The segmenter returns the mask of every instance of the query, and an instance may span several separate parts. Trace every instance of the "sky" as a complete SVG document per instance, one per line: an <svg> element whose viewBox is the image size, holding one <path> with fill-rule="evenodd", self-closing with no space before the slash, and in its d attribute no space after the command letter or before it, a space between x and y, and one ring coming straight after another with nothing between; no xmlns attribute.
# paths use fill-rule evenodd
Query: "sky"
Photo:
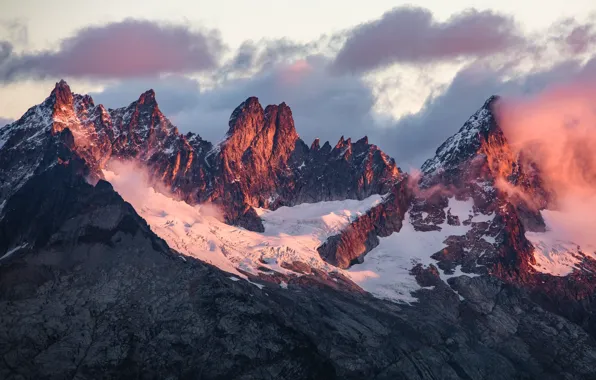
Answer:
<svg viewBox="0 0 596 380"><path fill-rule="evenodd" d="M342 135L356 139L365 135L398 161L405 170L419 166L449 136L492 95L524 95L538 93L551 85L581 78L596 79L596 4L591 0L547 1L429 0L404 3L393 1L286 0L146 1L107 0L102 2L63 0L44 2L29 0L0 0L0 126L20 117L27 108L44 100L58 80L65 78L76 93L90 93L97 102L114 108L130 104L145 90L154 88L161 109L183 132L192 131L211 141L220 141L227 129L227 121L234 108L249 96L257 96L263 105L285 102L292 108L298 132L308 144L316 137L335 143Z"/></svg>

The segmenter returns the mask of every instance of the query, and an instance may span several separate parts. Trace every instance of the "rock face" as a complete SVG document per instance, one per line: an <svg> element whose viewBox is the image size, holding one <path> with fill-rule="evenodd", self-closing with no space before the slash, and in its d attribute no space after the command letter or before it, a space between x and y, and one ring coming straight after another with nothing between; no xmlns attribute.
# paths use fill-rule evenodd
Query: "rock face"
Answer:
<svg viewBox="0 0 596 380"><path fill-rule="evenodd" d="M391 192L382 203L372 208L362 216L358 218L346 229L339 234L331 237L318 249L320 255L326 261L341 268L347 268L354 263L362 262L364 255L379 244L379 237L386 237L395 232L400 232L405 213L410 205L411 192L407 185L407 180L403 180L394 186Z"/></svg>
<svg viewBox="0 0 596 380"><path fill-rule="evenodd" d="M229 130L223 143L216 150L216 165L215 187L208 199L217 203L222 201L232 222L239 218L252 218L251 207L263 207L273 209L282 206L291 206L299 203L338 200L350 198L363 199L373 194L384 194L402 176L394 161L364 138L355 143L342 137L333 149L327 142L321 148L316 140L309 149L296 133L290 108L284 102L278 106L268 106L263 110L256 97L250 97L233 111L229 124ZM232 210L229 205L234 205Z"/></svg>

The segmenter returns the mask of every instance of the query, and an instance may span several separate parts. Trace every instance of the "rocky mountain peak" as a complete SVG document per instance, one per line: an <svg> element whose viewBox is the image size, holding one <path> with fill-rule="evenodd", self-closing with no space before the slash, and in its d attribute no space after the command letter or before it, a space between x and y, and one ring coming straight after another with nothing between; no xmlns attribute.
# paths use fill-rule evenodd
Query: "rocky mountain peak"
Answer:
<svg viewBox="0 0 596 380"><path fill-rule="evenodd" d="M357 140L358 141L354 144L361 145L368 145L369 143L368 137L366 136L362 137L361 139Z"/></svg>
<svg viewBox="0 0 596 380"><path fill-rule="evenodd" d="M73 103L73 94L69 86L66 81L60 80L55 86L51 93L50 97L55 100L55 106L58 107L62 105L67 105Z"/></svg>
<svg viewBox="0 0 596 380"><path fill-rule="evenodd" d="M247 123L248 119L252 121L251 117L259 119L263 117L263 109L257 97L252 96L248 98L235 108L230 117L228 125L229 125L228 135L233 135L237 130L241 130L247 126L254 127L255 131L259 125L255 126L251 123Z"/></svg>
<svg viewBox="0 0 596 380"><path fill-rule="evenodd" d="M315 138L315 139L312 143L310 147L310 150L313 151L318 151L320 148L320 140L319 138Z"/></svg>
<svg viewBox="0 0 596 380"><path fill-rule="evenodd" d="M271 152L275 157L280 158L285 162L291 152L295 147L295 143L299 138L298 134L295 128L292 112L289 106L288 107L285 102L275 106L268 106L265 110L265 128L269 127L268 135L273 135L271 148Z"/></svg>
<svg viewBox="0 0 596 380"><path fill-rule="evenodd" d="M51 130L53 134L59 133L70 124L73 119L76 119L75 100L75 96L72 92L68 84L62 79L60 82L56 83L55 87L52 91L48 99L52 106L52 119L53 121Z"/></svg>
<svg viewBox="0 0 596 380"><path fill-rule="evenodd" d="M156 106L157 106L157 102L155 97L155 93L153 89L150 89L145 92L141 94L137 102L139 105Z"/></svg>
<svg viewBox="0 0 596 380"><path fill-rule="evenodd" d="M532 215L491 183L499 175L514 185L539 189L540 172L527 176L491 112L497 97L492 97L427 161L424 177L437 177L443 191L427 197L391 159L365 137L354 143L342 136L335 148L316 139L309 148L298 137L290 108L284 103L262 108L256 97L249 98L233 111L227 140L217 149L194 134L181 135L158 109L152 89L127 107L107 110L87 96L73 94L62 80L46 101L0 132L0 309L0 333L9 348L0 363L0 378L92 377L100 372L107 377L188 377L200 372L206 378L262 378L264 373L279 378L512 378L593 378L596 359L594 307L594 260L584 257L585 275L549 276L535 273L534 247L526 237L524 219ZM180 201L174 210L151 198L142 200L158 206L142 218L107 183L96 176L111 158L135 161L150 173L150 180L191 204L210 201L222 208L226 222L267 234L258 236L197 218L196 207L187 221ZM188 256L191 246L212 257L219 251L237 272L234 276ZM325 210L322 218L295 207L301 225L285 223L288 214L270 218L276 208L308 203ZM206 357L195 354L197 343L216 351ZM253 264L247 264L243 255L248 248L258 253ZM363 289L381 299L413 300L398 306L363 293ZM366 206L352 209L347 200L366 200ZM370 288L360 289L352 279L359 275ZM350 278L332 267L350 268ZM320 258L310 256L318 240ZM166 324L170 334L156 334ZM164 216L151 220L153 210ZM345 201L331 206L321 201ZM213 357L227 358L221 366ZM203 326L218 326L216 333ZM184 372L175 372L182 362Z"/></svg>
<svg viewBox="0 0 596 380"><path fill-rule="evenodd" d="M498 95L491 95L485 102L483 106L483 108L490 110L492 109L492 107L502 98Z"/></svg>
<svg viewBox="0 0 596 380"><path fill-rule="evenodd" d="M85 160L93 172L99 173L112 160L133 160L147 166L156 184L167 186L176 195L190 203L212 202L221 205L227 222L258 230L263 228L254 207L275 208L286 205L327 200L362 199L374 194L385 193L399 175L394 163L385 159L376 146L368 144L366 137L354 145L351 139L340 138L339 149L333 150L328 141L322 146L317 138L310 149L300 139L295 126L291 108L284 102L263 108L257 97L249 97L232 112L229 122L229 129L223 142L217 147L193 134L180 134L159 109L154 90L148 90L127 106L109 110L101 105L95 105L91 97L72 93L65 81L57 83L51 96L41 105L34 107L15 124L42 125L57 135L68 129L73 140L69 147ZM359 157L354 157L353 148Z"/></svg>
<svg viewBox="0 0 596 380"><path fill-rule="evenodd" d="M492 96L485 101L482 107L469 118L458 132L446 140L436 151L435 156L424 163L421 168L424 174L431 174L438 171L452 170L458 167L459 165L477 154L483 142L488 140L490 135L495 134L501 135L503 134L500 128L497 124L493 109L495 102L500 98L497 96Z"/></svg>

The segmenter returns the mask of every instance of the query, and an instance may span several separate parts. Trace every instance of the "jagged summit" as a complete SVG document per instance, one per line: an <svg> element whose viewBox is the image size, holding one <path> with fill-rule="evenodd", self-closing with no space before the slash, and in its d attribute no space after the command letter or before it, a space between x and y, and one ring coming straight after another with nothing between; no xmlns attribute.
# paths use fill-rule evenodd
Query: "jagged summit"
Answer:
<svg viewBox="0 0 596 380"><path fill-rule="evenodd" d="M491 95L485 102L483 106L483 108L487 108L488 109L492 108L495 104L497 102L501 99L501 96L499 95Z"/></svg>
<svg viewBox="0 0 596 380"><path fill-rule="evenodd" d="M481 108L477 111L468 119L457 133L447 139L436 151L434 157L428 160L422 165L421 169L423 173L428 174L441 170L448 170L456 168L460 163L468 159L477 153L481 145L482 141L486 141L491 133L503 134L497 124L493 111L493 105L500 97L493 95L487 99Z"/></svg>
<svg viewBox="0 0 596 380"><path fill-rule="evenodd" d="M157 105L156 99L155 96L156 95L153 89L149 89L140 95L138 102L139 104L150 105Z"/></svg>
<svg viewBox="0 0 596 380"><path fill-rule="evenodd" d="M62 81L57 82L54 88L51 92L49 96L43 104L52 108L52 118L55 124L57 120L59 124L66 116L64 114L69 113L73 110L75 101L75 95L71 90L70 86L63 79ZM59 126L54 125L53 129L58 131L63 129Z"/></svg>
<svg viewBox="0 0 596 380"><path fill-rule="evenodd" d="M111 109L95 104L89 96L73 94L66 81L59 81L46 102L33 108L14 124L32 128L28 134L14 134L15 138L11 140L10 135L17 130L13 128L3 131L0 139L10 141L8 149L24 144L31 144L28 138L34 135L37 146L42 146L50 137L33 129L42 125L55 136L66 130L72 135L73 143L71 149L84 159L97 177L101 178L101 171L109 165L110 160L133 160L147 166L155 182L170 188L173 193L190 203L213 202L223 207L226 221L250 229L263 230L254 207L275 208L286 205L327 200L362 199L374 194L385 193L401 175L394 161L365 139L355 144L342 136L340 146L333 150L327 141L320 149L318 141L310 148L298 137L291 109L285 102L263 108L257 97L249 97L233 110L229 122L229 129L223 142L216 146L194 134L181 134L160 110L157 104L155 91L151 89L141 94L137 100L124 107ZM352 154L352 149L357 149L358 155Z"/></svg>
<svg viewBox="0 0 596 380"><path fill-rule="evenodd" d="M230 117L229 122L229 129L226 135L227 139L237 133L248 135L248 139L252 138L264 128L270 127L272 123L276 124L284 129L290 134L297 134L295 130L292 112L289 106L284 101L278 105L267 105L264 109L257 97L251 96L235 108Z"/></svg>
<svg viewBox="0 0 596 380"><path fill-rule="evenodd" d="M61 79L61 80L55 83L55 86L53 91L66 90L69 92L71 91L70 87L67 82L63 79Z"/></svg>
<svg viewBox="0 0 596 380"><path fill-rule="evenodd" d="M263 109L257 97L252 96L248 98L237 106L233 111L230 117L228 124L230 129L227 134L229 134L235 130L237 122L238 118L243 115L250 114L262 114ZM239 124L242 125L242 123Z"/></svg>

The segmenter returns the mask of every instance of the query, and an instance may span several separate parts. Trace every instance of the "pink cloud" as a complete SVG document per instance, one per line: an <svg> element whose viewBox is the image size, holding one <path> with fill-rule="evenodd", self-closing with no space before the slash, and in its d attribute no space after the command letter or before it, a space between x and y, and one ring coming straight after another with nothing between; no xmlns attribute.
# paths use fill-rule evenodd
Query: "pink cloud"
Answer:
<svg viewBox="0 0 596 380"><path fill-rule="evenodd" d="M312 72L313 68L309 62L305 59L301 59L296 61L291 64L281 68L278 73L278 78L281 84L288 85L292 85L296 84L304 77L308 75Z"/></svg>
<svg viewBox="0 0 596 380"><path fill-rule="evenodd" d="M490 55L520 44L524 39L512 18L507 16L488 11L467 10L455 15L444 22L436 21L429 10L415 7L400 7L385 13L380 19L360 25L352 30L344 45L340 50L334 62L335 71L344 72L348 71L357 72L372 70L394 62L419 63L469 56L477 57Z"/></svg>
<svg viewBox="0 0 596 380"><path fill-rule="evenodd" d="M0 76L5 80L12 80L20 76L59 76L105 78L118 78L139 77L167 73L183 73L196 72L214 67L223 49L223 45L218 35L213 32L200 32L191 30L185 26L161 24L153 22L129 19L124 21L81 29L73 36L62 41L58 50L11 57L0 70Z"/></svg>
<svg viewBox="0 0 596 380"><path fill-rule="evenodd" d="M596 75L587 73L579 80L551 86L541 93L531 97L510 97L502 99L497 106L498 123L503 129L513 149L531 157L541 169L542 176L547 186L556 196L556 206L559 212L566 220L566 238L579 244L588 244L596 247L596 236L593 232L593 227L596 222L596 156L593 148L596 144L596 109L594 101L596 97Z"/></svg>

